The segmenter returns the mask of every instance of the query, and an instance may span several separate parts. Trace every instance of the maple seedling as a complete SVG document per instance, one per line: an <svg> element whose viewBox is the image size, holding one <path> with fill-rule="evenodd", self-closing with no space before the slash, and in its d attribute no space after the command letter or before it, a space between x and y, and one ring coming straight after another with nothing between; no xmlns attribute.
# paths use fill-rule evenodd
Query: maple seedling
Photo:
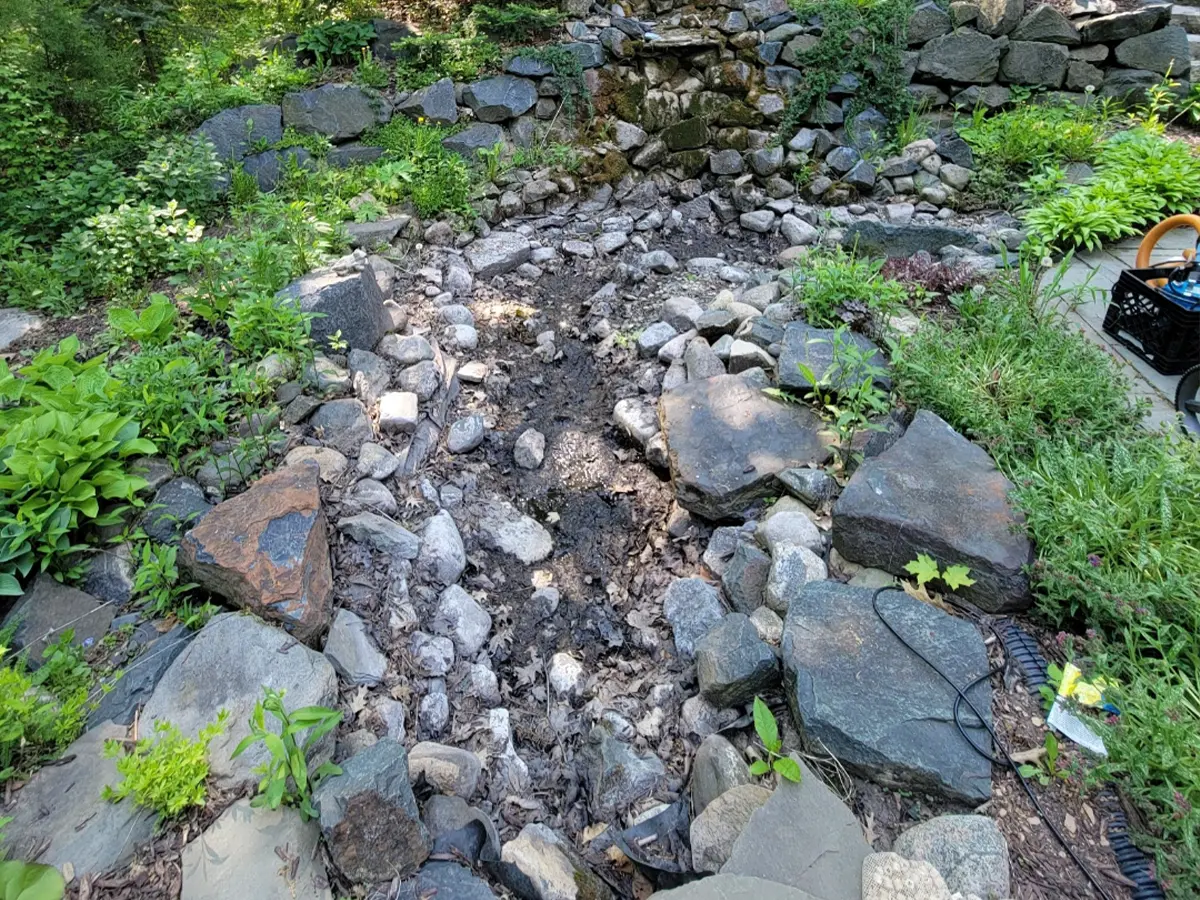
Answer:
<svg viewBox="0 0 1200 900"><path fill-rule="evenodd" d="M919 587L924 587L931 581L940 580L942 584L952 591L961 587L970 586L977 582L969 576L970 570L967 566L959 565L949 566L941 571L937 562L927 554L919 554L915 560L911 561L905 565L905 571L913 575Z"/></svg>
<svg viewBox="0 0 1200 900"><path fill-rule="evenodd" d="M767 705L760 697L755 697L753 715L755 728L762 746L767 754L767 760L755 760L749 767L750 774L754 776L764 776L773 771L781 777L795 783L800 783L802 776L799 765L793 758L781 755L782 743L775 717Z"/></svg>

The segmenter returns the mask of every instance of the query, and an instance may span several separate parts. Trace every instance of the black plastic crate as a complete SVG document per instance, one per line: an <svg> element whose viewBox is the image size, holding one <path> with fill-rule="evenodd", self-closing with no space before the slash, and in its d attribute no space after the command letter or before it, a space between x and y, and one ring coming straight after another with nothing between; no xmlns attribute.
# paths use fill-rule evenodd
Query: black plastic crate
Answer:
<svg viewBox="0 0 1200 900"><path fill-rule="evenodd" d="M1104 319L1103 330L1128 348L1162 374L1175 375L1200 362L1200 310L1188 311L1150 285L1148 281L1167 277L1173 269L1168 268L1124 269L1112 289L1111 301Z"/></svg>

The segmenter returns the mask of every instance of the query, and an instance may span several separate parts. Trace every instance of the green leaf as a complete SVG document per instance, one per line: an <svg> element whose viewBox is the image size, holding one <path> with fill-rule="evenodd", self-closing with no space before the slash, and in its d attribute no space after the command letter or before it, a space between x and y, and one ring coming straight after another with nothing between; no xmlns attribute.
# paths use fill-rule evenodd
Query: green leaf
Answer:
<svg viewBox="0 0 1200 900"><path fill-rule="evenodd" d="M759 697L755 697L753 712L754 725L757 733L764 746L771 752L776 752L781 745L777 723L775 717L765 702Z"/></svg>
<svg viewBox="0 0 1200 900"><path fill-rule="evenodd" d="M1053 733L1048 731L1046 735L1044 744L1046 751L1046 757L1049 771L1053 772L1056 768L1056 764L1059 752L1059 745L1056 737Z"/></svg>
<svg viewBox="0 0 1200 900"><path fill-rule="evenodd" d="M65 881L55 866L17 861L0 862L0 896L5 900L61 900L65 892Z"/></svg>
<svg viewBox="0 0 1200 900"><path fill-rule="evenodd" d="M800 783L802 778L801 770L797 761L789 757L782 757L774 760L773 765L775 772L785 779L794 783Z"/></svg>
<svg viewBox="0 0 1200 900"><path fill-rule="evenodd" d="M961 565L955 565L947 568L941 575L942 580L951 590L955 590L961 587L974 585L976 583L975 579L969 577L970 570L967 566Z"/></svg>
<svg viewBox="0 0 1200 900"><path fill-rule="evenodd" d="M908 563L904 566L905 570L914 576L919 586L923 586L929 582L939 577L939 567L935 560L925 554L919 554L915 560Z"/></svg>
<svg viewBox="0 0 1200 900"><path fill-rule="evenodd" d="M756 760L749 765L749 772L751 775L756 777L765 775L771 770L767 762L763 760Z"/></svg>
<svg viewBox="0 0 1200 900"><path fill-rule="evenodd" d="M1040 770L1037 766L1030 764L1023 764L1018 768L1018 772L1025 778L1032 778L1037 776L1040 774Z"/></svg>

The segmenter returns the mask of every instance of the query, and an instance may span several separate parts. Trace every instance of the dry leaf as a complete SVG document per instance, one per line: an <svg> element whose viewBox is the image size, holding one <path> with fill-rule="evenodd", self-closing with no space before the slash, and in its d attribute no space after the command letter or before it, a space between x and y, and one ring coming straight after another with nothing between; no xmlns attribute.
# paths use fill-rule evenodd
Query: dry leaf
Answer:
<svg viewBox="0 0 1200 900"><path fill-rule="evenodd" d="M865 820L863 828L865 840L868 844L872 846L879 836L874 830L874 814L868 811L865 815Z"/></svg>
<svg viewBox="0 0 1200 900"><path fill-rule="evenodd" d="M1044 746L1039 746L1027 750L1015 752L1010 754L1013 761L1017 763L1035 763L1046 755L1046 751Z"/></svg>
<svg viewBox="0 0 1200 900"><path fill-rule="evenodd" d="M1077 833L1077 823L1075 817L1069 813L1065 815L1064 821L1064 825L1067 831L1073 836Z"/></svg>
<svg viewBox="0 0 1200 900"><path fill-rule="evenodd" d="M1082 812L1088 821L1089 825L1094 825L1096 821L1094 813L1089 804L1085 803L1080 807Z"/></svg>
<svg viewBox="0 0 1200 900"><path fill-rule="evenodd" d="M61 873L64 881L70 883L74 878L74 868L72 863L68 861L63 863L61 867Z"/></svg>
<svg viewBox="0 0 1200 900"><path fill-rule="evenodd" d="M350 706L352 711L356 717L367 707L367 698L368 690L366 686L360 686L355 692L350 701Z"/></svg>
<svg viewBox="0 0 1200 900"><path fill-rule="evenodd" d="M654 887L643 873L639 870L635 868L632 879L632 892L635 900L645 900L651 896L654 892Z"/></svg>
<svg viewBox="0 0 1200 900"><path fill-rule="evenodd" d="M553 574L547 570L535 570L532 575L531 582L534 589L540 589L550 587L553 582Z"/></svg>
<svg viewBox="0 0 1200 900"><path fill-rule="evenodd" d="M606 832L609 827L607 823L593 823L585 828L581 834L582 840L585 844L591 842L601 835Z"/></svg>
<svg viewBox="0 0 1200 900"><path fill-rule="evenodd" d="M619 847L613 845L608 848L605 853L606 858L617 868L625 869L632 866L632 863Z"/></svg>

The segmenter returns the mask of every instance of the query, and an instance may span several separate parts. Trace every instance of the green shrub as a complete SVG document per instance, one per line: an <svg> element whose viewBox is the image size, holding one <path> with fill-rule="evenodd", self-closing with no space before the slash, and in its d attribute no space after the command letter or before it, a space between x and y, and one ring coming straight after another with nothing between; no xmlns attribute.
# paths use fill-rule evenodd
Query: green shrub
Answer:
<svg viewBox="0 0 1200 900"><path fill-rule="evenodd" d="M108 320L110 329L118 341L131 341L150 346L161 344L170 338L177 316L177 310L173 302L163 294L151 294L149 306L139 313L127 308L115 306L108 308Z"/></svg>
<svg viewBox="0 0 1200 900"><path fill-rule="evenodd" d="M27 774L40 763L56 756L82 732L88 711L88 693L92 680L90 676L85 683L74 674L74 663L64 667L60 661L57 682L62 693L55 693L47 682L50 672L36 680L26 673L23 657L17 657L0 665L0 784L15 776ZM7 653L4 640L0 639L0 658Z"/></svg>
<svg viewBox="0 0 1200 900"><path fill-rule="evenodd" d="M126 459L156 452L154 443L139 436L139 422L112 409L112 400L118 388L106 370L101 356L80 364L74 359L80 344L74 335L53 348L46 348L16 374L0 359L0 396L7 404L0 412L0 594L20 594L19 580L35 569L44 570L74 550L72 539L85 525L107 525L119 522L119 503L137 503L135 495L146 483L126 470Z"/></svg>
<svg viewBox="0 0 1200 900"><path fill-rule="evenodd" d="M207 799L207 781L209 773L208 748L211 742L224 731L229 712L221 710L216 721L201 728L196 740L187 739L175 724L163 721L154 722L155 737L139 740L127 754L123 742L112 740L106 742L104 753L107 758L116 759L116 767L123 780L116 788L107 785L102 793L105 799L116 802L132 796L135 805L153 810L158 816L160 824L179 815L192 807L203 807Z"/></svg>
<svg viewBox="0 0 1200 900"><path fill-rule="evenodd" d="M479 2L473 9L471 15L480 31L494 38L516 42L527 42L547 33L562 23L564 15L555 9L544 9L513 1L501 7Z"/></svg>
<svg viewBox="0 0 1200 900"><path fill-rule="evenodd" d="M195 630L203 626L218 609L212 604L206 602L197 606L193 604L190 594L198 585L194 583L180 583L180 574L176 560L178 548L170 545L156 545L147 540L142 545L138 568L135 573L132 591L133 598L146 605L156 617L172 617L187 628Z"/></svg>
<svg viewBox="0 0 1200 900"><path fill-rule="evenodd" d="M138 164L134 180L148 202L161 206L173 201L195 215L200 215L210 210L218 199L217 181L223 168L211 143L207 139L185 136L157 138L152 143L144 160Z"/></svg>
<svg viewBox="0 0 1200 900"><path fill-rule="evenodd" d="M49 254L26 251L7 257L0 255L0 296L3 300L4 305L30 309L46 310L57 315L69 315L79 307L78 297L68 292L63 278L53 267Z"/></svg>
<svg viewBox="0 0 1200 900"><path fill-rule="evenodd" d="M396 55L395 78L397 88L413 90L447 77L457 81L471 81L500 64L502 54L497 44L472 32L455 30L450 32L433 32L409 37L393 44Z"/></svg>
<svg viewBox="0 0 1200 900"><path fill-rule="evenodd" d="M375 36L375 27L369 22L337 21L327 20L305 30L297 39L297 50L315 53L319 66L348 61L359 56L360 50L366 47Z"/></svg>
<svg viewBox="0 0 1200 900"><path fill-rule="evenodd" d="M974 110L970 121L958 126L959 135L972 147L977 167L998 169L1017 182L1047 165L1060 165L1073 162L1094 162L1111 129L1108 111L1094 104L1082 107L1072 103L1026 103L989 116L983 108Z"/></svg>
<svg viewBox="0 0 1200 900"><path fill-rule="evenodd" d="M85 165L80 165L67 171L49 173L23 190L15 190L6 195L0 211L0 222L18 232L32 245L49 246L63 233L86 217L108 208L112 208L139 196L138 186L110 159L96 159Z"/></svg>
<svg viewBox="0 0 1200 900"><path fill-rule="evenodd" d="M295 304L280 300L273 294L251 293L238 298L234 303L228 323L230 343L244 356L251 359L261 359L274 351L294 356L305 352L311 345L311 315L303 312Z"/></svg>
<svg viewBox="0 0 1200 900"><path fill-rule="evenodd" d="M245 89L265 102L278 103L286 93L303 89L313 83L315 72L310 68L301 68L297 66L294 54L277 50L257 61L253 68L239 70L232 78L232 85L237 88Z"/></svg>
<svg viewBox="0 0 1200 900"><path fill-rule="evenodd" d="M886 278L881 274L885 261L857 257L839 247L828 250L815 250L794 266L791 275L795 299L802 306L804 320L816 327L830 327L857 320L874 313L884 314L904 302L908 294L899 283Z"/></svg>
<svg viewBox="0 0 1200 900"><path fill-rule="evenodd" d="M380 90L388 88L390 80L388 70L375 59L367 48L363 48L360 53L359 61L355 68L353 76L354 82L370 88Z"/></svg>
<svg viewBox="0 0 1200 900"><path fill-rule="evenodd" d="M469 212L468 200L472 184L472 177L466 163L460 156L445 149L440 142L450 133L449 129L416 123L403 118L396 118L368 137L368 142L387 148L389 160L406 162L412 166L394 182L396 187L406 187L417 210L423 216L429 216L445 211L464 213Z"/></svg>

